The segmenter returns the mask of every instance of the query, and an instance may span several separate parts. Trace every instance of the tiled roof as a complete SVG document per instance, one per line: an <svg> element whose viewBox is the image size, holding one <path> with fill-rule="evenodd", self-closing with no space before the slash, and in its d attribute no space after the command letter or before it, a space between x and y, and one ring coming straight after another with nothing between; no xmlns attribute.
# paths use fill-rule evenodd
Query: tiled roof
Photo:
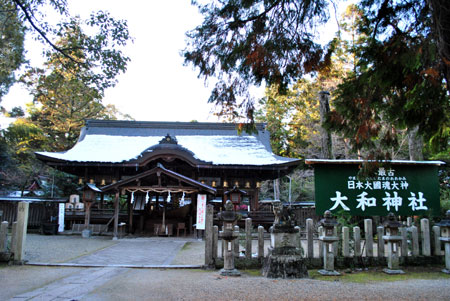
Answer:
<svg viewBox="0 0 450 301"><path fill-rule="evenodd" d="M52 159L73 162L119 163L139 159L140 156L153 152L163 138L168 135L176 139L179 147L190 152L195 159L213 165L265 165L296 164L299 160L277 156L272 153L270 145L270 135L262 123L256 126L257 131L253 134L243 133L239 134L235 124L218 123L176 122L144 122L122 121L105 121L89 120L81 132L79 140L73 148L65 152L54 153L48 152L37 152L40 158Z"/></svg>

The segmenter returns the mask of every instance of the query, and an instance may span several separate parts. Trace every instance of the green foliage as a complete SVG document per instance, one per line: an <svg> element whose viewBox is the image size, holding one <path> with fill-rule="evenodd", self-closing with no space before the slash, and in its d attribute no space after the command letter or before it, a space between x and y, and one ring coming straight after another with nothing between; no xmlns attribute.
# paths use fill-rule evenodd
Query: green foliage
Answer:
<svg viewBox="0 0 450 301"><path fill-rule="evenodd" d="M215 103L224 108L223 112L232 111L232 115L241 116L238 109L244 109L244 116L253 122L253 100L248 91L249 84L260 85L263 81L268 85L276 84L280 91L286 90L289 84L295 81L304 74L316 70L324 58L324 52L320 45L314 42L312 33L316 25L324 23L328 18L326 8L328 3L324 0L304 1L299 5L297 1L271 1L253 0L251 1L213 1L204 5L194 2L198 7L200 12L204 17L203 23L187 34L189 44L183 52L186 64L191 64L199 69L199 76L206 78L217 76L218 80L211 94L209 101Z"/></svg>
<svg viewBox="0 0 450 301"><path fill-rule="evenodd" d="M7 94L11 85L15 82L14 72L25 62L24 55L24 44L25 28L22 23L18 13L13 2L8 0L0 0L0 81L0 103L3 96Z"/></svg>
<svg viewBox="0 0 450 301"><path fill-rule="evenodd" d="M363 149L370 150L368 158L375 159L391 158L390 149L398 147L398 130L419 127L419 132L428 141L432 142L436 150L448 147L448 133L446 134L450 119L450 103L444 83L445 78L437 63L439 56L435 41L435 37L430 29L431 12L425 1L403 1L384 3L388 6L382 16L373 5L375 1L362 1L361 6L368 21L359 24L358 31L372 36L366 43L360 47L358 53L357 72L350 77L339 87L334 105L336 109L329 117L329 128L344 135L352 141L354 151ZM392 20L399 20L395 24Z"/></svg>
<svg viewBox="0 0 450 301"><path fill-rule="evenodd" d="M77 17L69 16L67 0L2 0L1 12L0 17L8 22L2 22L2 44L0 44L0 51L4 51L10 56L1 56L9 66L5 65L0 61L2 67L0 77L0 96L7 92L7 88L14 82L13 71L19 68L24 62L23 56L24 52L23 43L25 30L48 47L44 49L44 53L47 57L52 56L56 60L60 60L62 69L70 73L79 68L91 71L88 72L75 73L79 81L87 83L102 96L105 89L113 86L117 83L116 76L125 71L129 58L123 54L121 49L131 38L129 34L126 21L113 19L107 12L101 11L93 13L87 20L81 20ZM45 21L45 11L52 7L61 17L61 21L54 26ZM90 34L84 34L80 28L84 29ZM66 42L60 44L54 40ZM3 41L3 35L8 38Z"/></svg>
<svg viewBox="0 0 450 301"><path fill-rule="evenodd" d="M110 75L120 70L122 64L121 60L116 62L117 66L115 71L110 70L111 74L103 76L98 76L93 72L94 68L89 64L88 52L83 46L88 38L83 32L79 23L74 21L68 25L60 35L57 45L65 49L72 49L69 53L71 58L64 57L58 52L47 52L47 61L44 69L30 69L21 79L27 86L34 97L34 104L29 106L29 122L39 127L46 136L46 149L53 150L65 150L73 146L77 139L81 128L84 124L86 119L100 118L105 119L113 119L118 112L116 108L110 105L106 107L101 104L101 99L105 88L113 84L109 79ZM87 62L80 65L72 60Z"/></svg>

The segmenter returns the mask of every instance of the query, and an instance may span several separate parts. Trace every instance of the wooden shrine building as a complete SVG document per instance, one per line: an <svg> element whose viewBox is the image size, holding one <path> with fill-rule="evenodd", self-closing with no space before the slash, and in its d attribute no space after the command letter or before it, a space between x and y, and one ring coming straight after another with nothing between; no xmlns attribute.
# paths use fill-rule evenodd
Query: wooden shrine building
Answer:
<svg viewBox="0 0 450 301"><path fill-rule="evenodd" d="M258 197L261 181L279 178L289 173L299 164L301 160L281 157L272 153L269 139L270 135L263 124L257 124L255 133L239 133L236 124L187 122L152 122L88 120L82 130L78 141L73 148L64 152L36 152L38 159L59 170L78 176L80 183L94 184L105 195L114 195L115 205L115 232L117 231L119 203L120 198L126 198L128 205L128 225L130 231L138 230L157 231L158 217L163 210L166 219L173 219L174 223L187 221L186 216L195 217L195 207L198 194L207 194L208 201L220 207L229 197L234 203L236 208L242 206L251 210L258 210Z"/></svg>

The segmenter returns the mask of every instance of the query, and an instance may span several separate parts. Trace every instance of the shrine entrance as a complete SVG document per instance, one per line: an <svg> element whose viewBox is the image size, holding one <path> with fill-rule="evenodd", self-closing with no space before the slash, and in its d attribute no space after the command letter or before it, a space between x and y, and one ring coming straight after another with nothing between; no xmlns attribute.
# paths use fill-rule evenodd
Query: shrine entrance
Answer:
<svg viewBox="0 0 450 301"><path fill-rule="evenodd" d="M162 236L183 235L190 233L195 222L196 202L198 193L213 195L216 193L216 189L170 170L166 168L161 164L157 164L155 168L126 179L120 181L102 188L102 192L107 193L115 193L115 208L118 208L121 196L126 196L126 200L128 211L128 216L126 228L128 233L136 234ZM118 226L119 222L118 210L115 210L115 218L114 237L117 237Z"/></svg>

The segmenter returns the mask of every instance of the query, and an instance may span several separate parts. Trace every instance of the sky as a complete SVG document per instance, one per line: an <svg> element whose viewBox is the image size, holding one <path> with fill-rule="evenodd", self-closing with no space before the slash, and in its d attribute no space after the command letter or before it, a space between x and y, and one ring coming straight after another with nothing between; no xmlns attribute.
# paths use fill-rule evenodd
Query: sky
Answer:
<svg viewBox="0 0 450 301"><path fill-rule="evenodd" d="M198 71L191 66L183 66L183 59L179 52L186 46L185 33L203 22L201 16L189 0L144 1L132 0L127 1L119 0L68 0L71 15L79 15L83 18L87 18L92 11L103 10L109 11L114 18L127 20L130 33L134 39L123 51L131 60L128 65L126 73L119 76L117 85L107 90L102 104L113 104L123 113L131 115L135 120L146 121L193 121L191 120L214 122L218 121L217 117L212 115L213 105L207 103L213 83L206 86L204 80L198 77ZM32 98L22 86L15 84L1 104L7 109L30 102ZM43 45L29 39L26 43L26 49L34 49L26 54L33 64L42 60L40 56ZM252 88L254 98L263 98L264 88ZM327 33L335 32L330 29Z"/></svg>

